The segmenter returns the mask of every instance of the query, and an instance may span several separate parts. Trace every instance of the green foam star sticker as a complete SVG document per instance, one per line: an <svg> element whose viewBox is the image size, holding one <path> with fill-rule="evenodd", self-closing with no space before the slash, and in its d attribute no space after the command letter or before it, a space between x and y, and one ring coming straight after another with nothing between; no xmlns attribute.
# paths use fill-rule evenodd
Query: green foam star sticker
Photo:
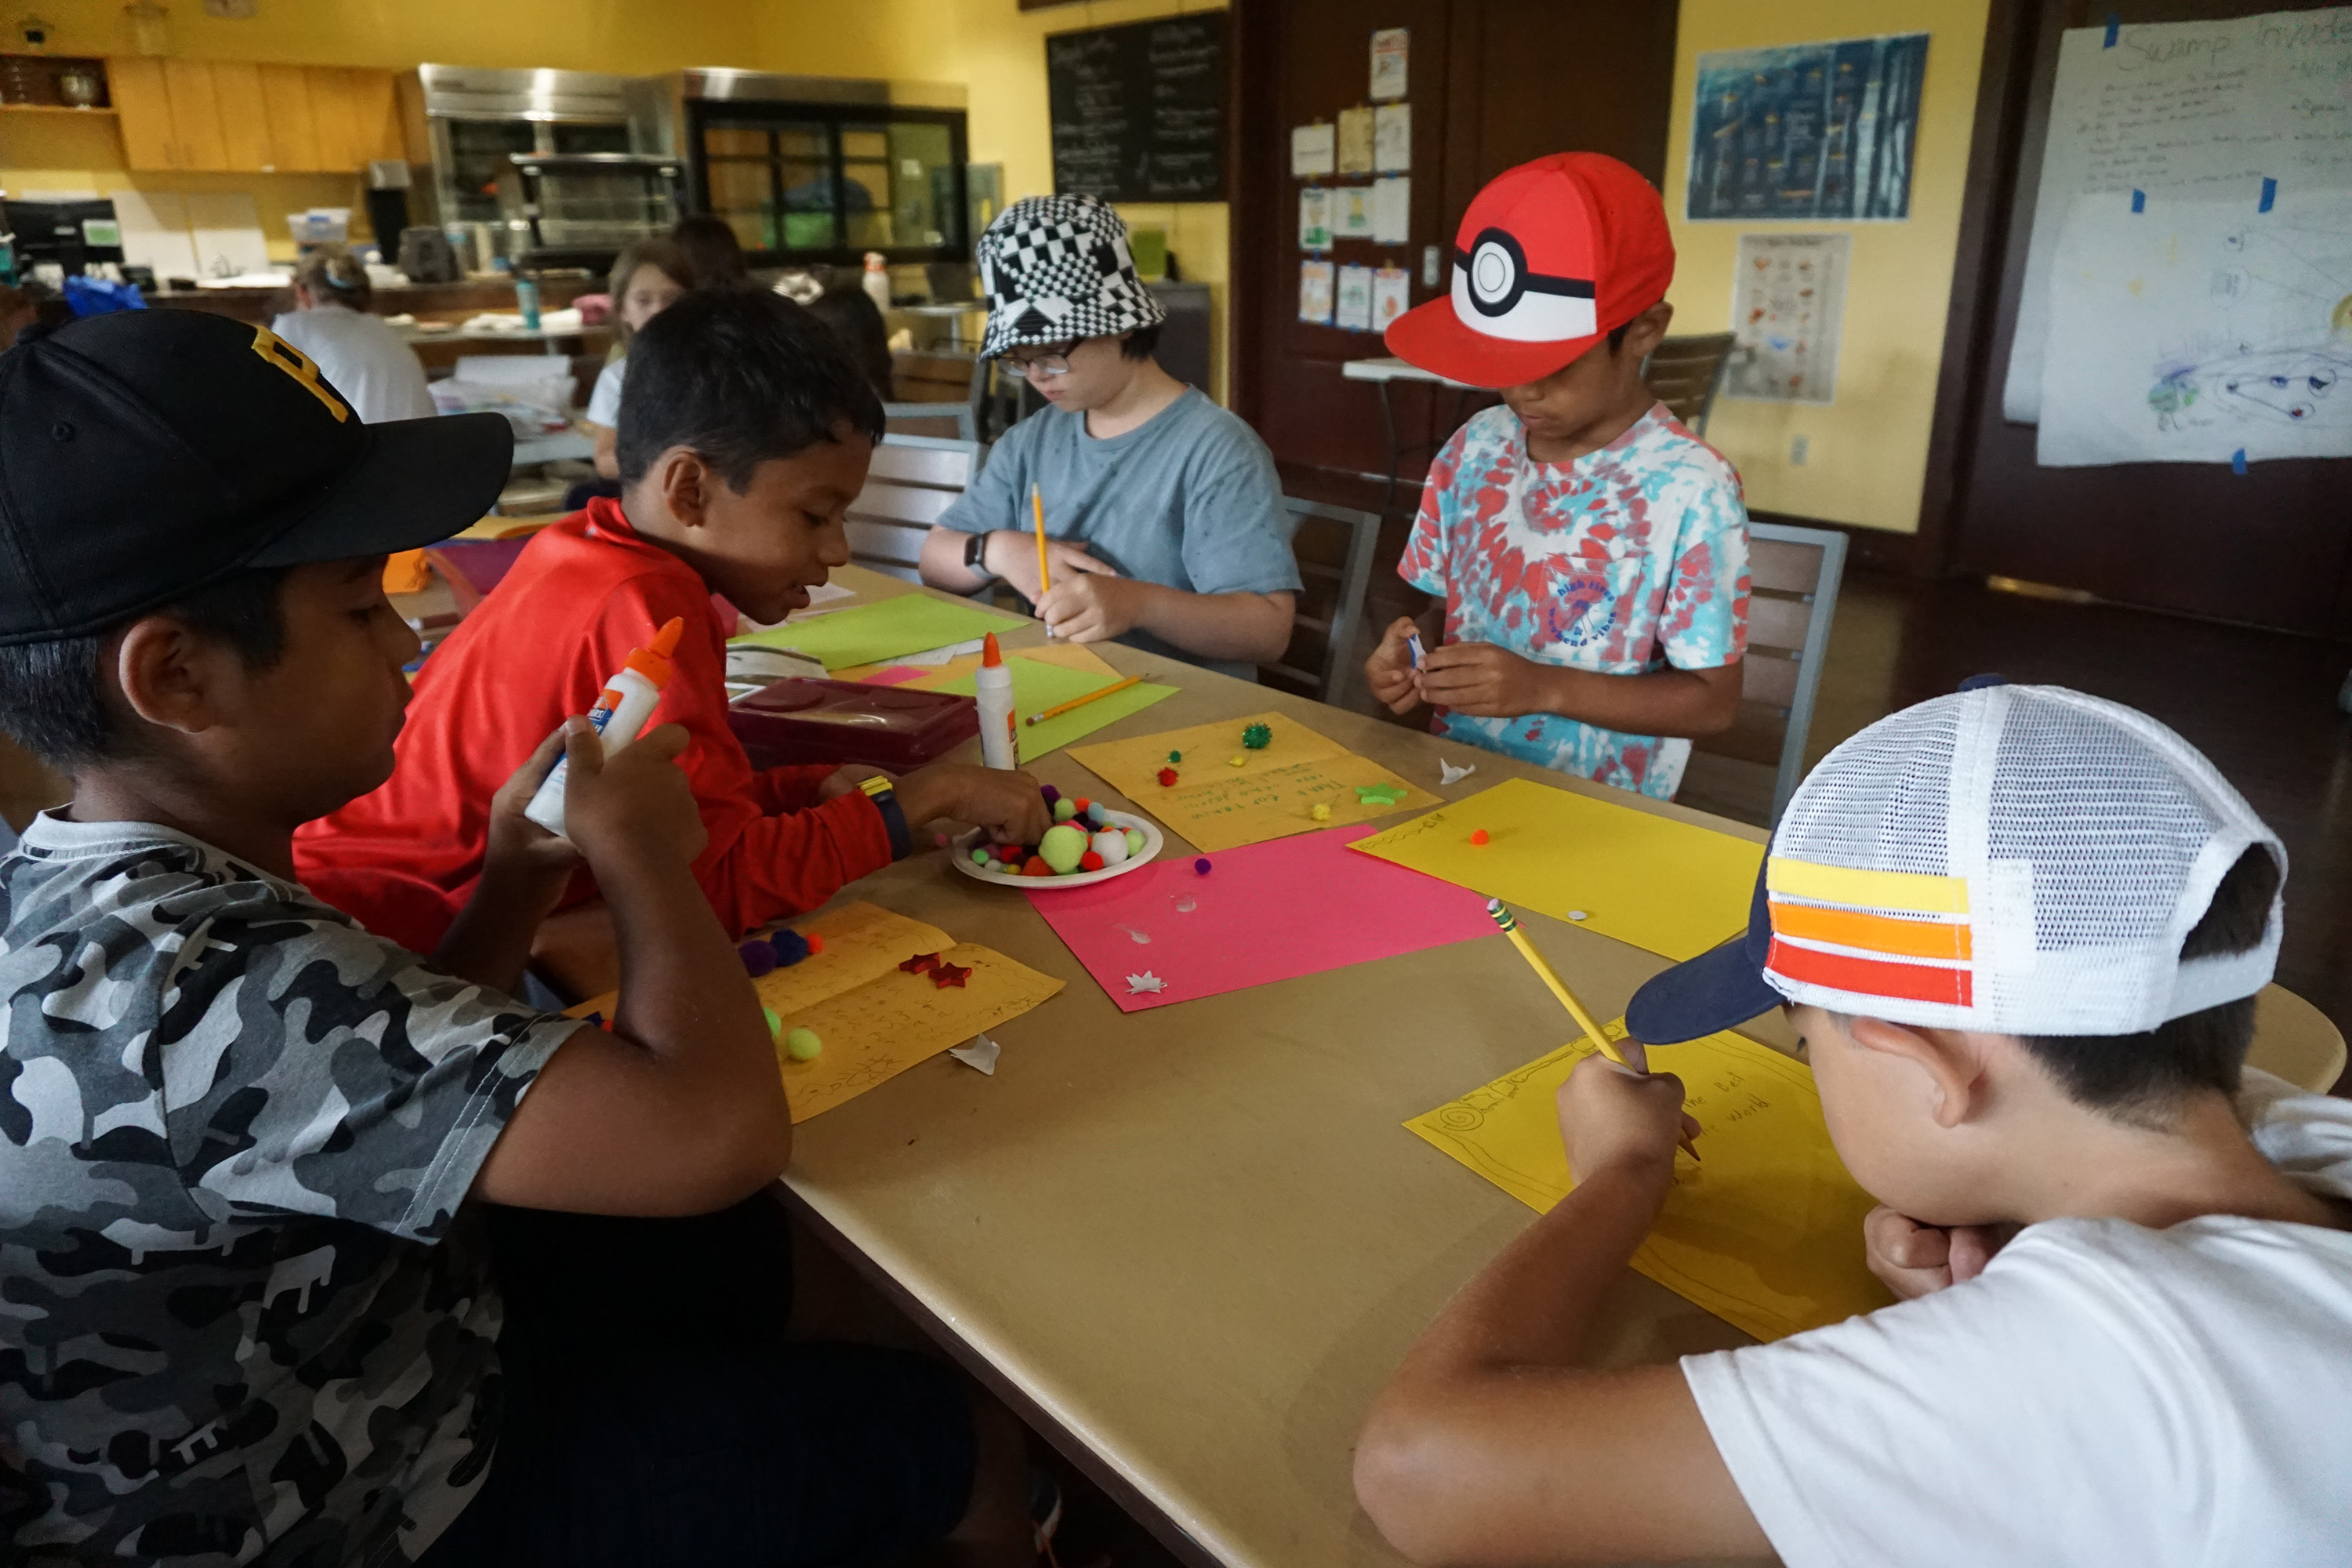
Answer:
<svg viewBox="0 0 2352 1568"><path fill-rule="evenodd" d="M1243 743L1248 750L1263 750L1269 745L1272 738L1271 727L1261 722L1248 725L1243 732Z"/></svg>
<svg viewBox="0 0 2352 1568"><path fill-rule="evenodd" d="M1355 786L1360 805L1394 805L1405 798L1406 791L1400 786L1381 784Z"/></svg>

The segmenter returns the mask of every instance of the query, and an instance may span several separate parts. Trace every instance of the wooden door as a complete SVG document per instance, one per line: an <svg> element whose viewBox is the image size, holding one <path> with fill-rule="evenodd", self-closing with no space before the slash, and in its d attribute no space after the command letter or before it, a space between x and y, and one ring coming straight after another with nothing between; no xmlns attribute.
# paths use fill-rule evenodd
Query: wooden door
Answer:
<svg viewBox="0 0 2352 1568"><path fill-rule="evenodd" d="M258 68L259 89L268 126L271 163L279 172L310 172L323 168L310 93L310 71L299 66L265 65Z"/></svg>
<svg viewBox="0 0 2352 1568"><path fill-rule="evenodd" d="M126 167L135 171L161 171L177 168L173 154L170 101L161 60L146 57L113 58L107 61L108 83L124 147Z"/></svg>
<svg viewBox="0 0 2352 1568"><path fill-rule="evenodd" d="M250 63L220 61L210 65L227 168L238 172L272 172L277 166L270 142L266 108L261 89L259 68Z"/></svg>
<svg viewBox="0 0 2352 1568"><path fill-rule="evenodd" d="M1974 195L1964 226L1925 515L1925 569L1944 567L2089 592L2118 602L2316 635L2352 636L2352 459L2287 459L2252 463L2242 476L2222 464L2155 463L2046 468L2036 463L2037 427L2006 420L2001 401L2035 207L2060 38L2064 28L2188 21L2321 7L2321 0L2010 0L1996 4L1970 185Z"/></svg>
<svg viewBox="0 0 2352 1568"><path fill-rule="evenodd" d="M205 61L171 59L163 62L163 77L171 109L172 136L177 168L194 171L226 171L230 169L212 66Z"/></svg>

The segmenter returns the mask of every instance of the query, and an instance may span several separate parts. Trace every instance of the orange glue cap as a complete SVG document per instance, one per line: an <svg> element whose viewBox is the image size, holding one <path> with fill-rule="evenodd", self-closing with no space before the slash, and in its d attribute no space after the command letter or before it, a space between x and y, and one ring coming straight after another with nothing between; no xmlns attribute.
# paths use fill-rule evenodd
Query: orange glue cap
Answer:
<svg viewBox="0 0 2352 1568"><path fill-rule="evenodd" d="M985 668L997 668L1003 664L1003 658L996 634L992 632L983 635L982 663Z"/></svg>
<svg viewBox="0 0 2352 1568"><path fill-rule="evenodd" d="M638 673L657 688L666 688L673 668L671 658L683 633L683 618L674 617L661 626L648 644L631 652L625 661L626 668Z"/></svg>

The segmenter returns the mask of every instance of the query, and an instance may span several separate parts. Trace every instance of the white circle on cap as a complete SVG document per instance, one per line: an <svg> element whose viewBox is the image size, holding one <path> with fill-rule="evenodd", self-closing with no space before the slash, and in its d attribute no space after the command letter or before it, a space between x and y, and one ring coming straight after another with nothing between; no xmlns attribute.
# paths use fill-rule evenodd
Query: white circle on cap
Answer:
<svg viewBox="0 0 2352 1568"><path fill-rule="evenodd" d="M1471 286L1481 301L1492 304L1503 302L1511 291L1517 277L1515 259L1503 246L1491 239L1486 239L1478 246L1473 256L1471 269Z"/></svg>

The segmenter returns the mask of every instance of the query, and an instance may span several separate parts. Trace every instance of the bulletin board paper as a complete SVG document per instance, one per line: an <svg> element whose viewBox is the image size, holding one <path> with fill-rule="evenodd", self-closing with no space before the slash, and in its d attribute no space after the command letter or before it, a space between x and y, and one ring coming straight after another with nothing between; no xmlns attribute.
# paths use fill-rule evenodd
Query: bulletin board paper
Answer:
<svg viewBox="0 0 2352 1568"><path fill-rule="evenodd" d="M1374 235L1374 187L1366 185L1337 187L1330 193L1332 200L1331 228L1335 238L1370 239Z"/></svg>
<svg viewBox="0 0 2352 1568"><path fill-rule="evenodd" d="M2051 268L2063 226L2077 196L2098 193L2242 201L2249 209L2258 205L2264 178L2284 195L2352 188L2352 116L2340 111L2352 74L2352 6L2197 22L2117 26L2112 43L2105 26L2067 30L2062 37L2003 402L2005 418L2029 424L2041 418L2044 356L2052 330Z"/></svg>
<svg viewBox="0 0 2352 1568"><path fill-rule="evenodd" d="M1402 100L1407 96L1409 70L1409 28L1374 30L1370 37L1370 98L1376 102Z"/></svg>
<svg viewBox="0 0 2352 1568"><path fill-rule="evenodd" d="M1343 266L1338 271L1334 324L1344 330L1370 331L1373 327L1373 268L1359 266Z"/></svg>
<svg viewBox="0 0 2352 1568"><path fill-rule="evenodd" d="M1412 165L1412 111L1410 103L1381 104L1375 111L1373 169L1381 174L1408 172Z"/></svg>
<svg viewBox="0 0 2352 1568"><path fill-rule="evenodd" d="M1340 111L1338 117L1337 173L1343 176L1370 174L1373 172L1374 153L1374 110L1368 106Z"/></svg>
<svg viewBox="0 0 2352 1568"><path fill-rule="evenodd" d="M1331 249L1333 239L1333 192L1328 187L1308 186L1299 192L1299 247L1309 252L1326 252Z"/></svg>
<svg viewBox="0 0 2352 1568"><path fill-rule="evenodd" d="M2352 191L2309 193L2278 198L2267 213L2242 200L2176 201L2147 196L2137 212L2118 194L2078 196L2062 228L2050 275L2051 326L2043 371L2036 457L2046 467L2158 461L2221 463L2352 456Z"/></svg>
<svg viewBox="0 0 2352 1568"><path fill-rule="evenodd" d="M1335 280L1333 264L1328 261L1302 261L1300 268L1299 318L1303 322L1328 325L1333 318Z"/></svg>
<svg viewBox="0 0 2352 1568"><path fill-rule="evenodd" d="M1631 1263L1636 1270L1759 1340L1775 1340L1890 1305L1893 1299L1865 1265L1861 1226L1875 1202L1848 1173L1828 1136L1812 1076L1804 1063L1727 1032L1674 1047L1646 1047L1651 1069L1676 1074L1685 1086L1685 1109L1701 1124L1698 1162L1679 1154L1663 1210ZM1415 1134L1538 1212L1548 1212L1573 1189L1555 1105L1556 1090L1593 1046L1583 1038L1405 1124ZM1603 1026L1612 1040L1626 1037L1622 1018Z"/></svg>
<svg viewBox="0 0 2352 1568"><path fill-rule="evenodd" d="M1833 402L1852 239L1849 234L1744 234L1739 237L1735 268L1732 322L1745 354L1736 354L1726 374L1724 395L1750 400L1827 405Z"/></svg>
<svg viewBox="0 0 2352 1568"><path fill-rule="evenodd" d="M1383 332L1391 323L1411 309L1411 274L1403 268L1380 268L1373 274L1372 295L1373 328Z"/></svg>
<svg viewBox="0 0 2352 1568"><path fill-rule="evenodd" d="M1332 174L1335 168L1334 127L1328 123L1294 127L1291 133L1291 173L1294 177L1309 178Z"/></svg>
<svg viewBox="0 0 2352 1568"><path fill-rule="evenodd" d="M1411 218L1411 180L1409 176L1397 175L1376 179L1371 188L1371 238L1375 243L1399 245L1409 243Z"/></svg>

